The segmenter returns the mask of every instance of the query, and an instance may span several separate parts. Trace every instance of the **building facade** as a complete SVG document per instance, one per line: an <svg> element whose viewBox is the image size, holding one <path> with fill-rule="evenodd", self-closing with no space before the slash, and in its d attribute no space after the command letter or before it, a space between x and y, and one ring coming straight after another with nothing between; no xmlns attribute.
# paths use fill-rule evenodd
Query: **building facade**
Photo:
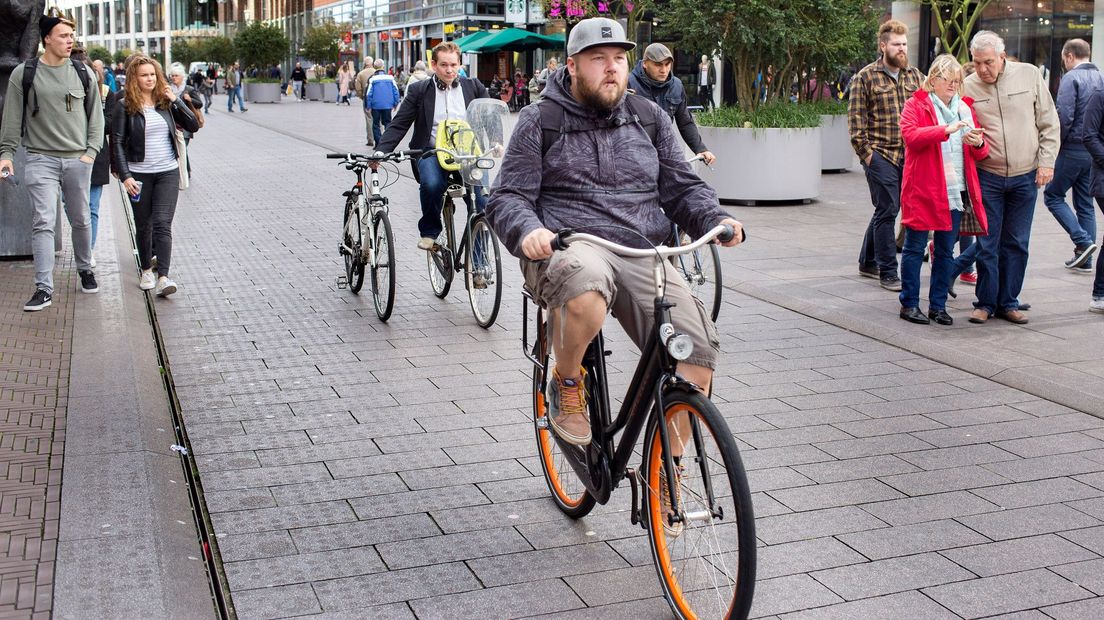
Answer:
<svg viewBox="0 0 1104 620"><path fill-rule="evenodd" d="M86 46L100 45L112 52L125 49L142 52L171 63L172 38L212 36L218 33L218 3L214 0L59 0L57 6L76 23L78 39Z"/></svg>

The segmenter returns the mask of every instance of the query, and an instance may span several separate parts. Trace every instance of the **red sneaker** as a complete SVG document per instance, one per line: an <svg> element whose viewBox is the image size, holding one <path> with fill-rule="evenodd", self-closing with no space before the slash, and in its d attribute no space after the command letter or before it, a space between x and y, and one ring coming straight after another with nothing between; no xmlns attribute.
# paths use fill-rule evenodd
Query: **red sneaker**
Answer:
<svg viewBox="0 0 1104 620"><path fill-rule="evenodd" d="M960 275L960 281L968 285L975 286L977 283L977 272L967 272Z"/></svg>

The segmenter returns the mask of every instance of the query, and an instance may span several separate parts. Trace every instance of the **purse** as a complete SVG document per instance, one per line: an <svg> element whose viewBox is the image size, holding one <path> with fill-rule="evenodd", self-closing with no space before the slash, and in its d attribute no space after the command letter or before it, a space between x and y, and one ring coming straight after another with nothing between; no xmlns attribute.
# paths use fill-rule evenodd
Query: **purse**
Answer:
<svg viewBox="0 0 1104 620"><path fill-rule="evenodd" d="M174 139L176 147L179 179L178 188L185 191L189 186L188 164L186 143L184 139L184 134L182 130L177 128L174 133Z"/></svg>

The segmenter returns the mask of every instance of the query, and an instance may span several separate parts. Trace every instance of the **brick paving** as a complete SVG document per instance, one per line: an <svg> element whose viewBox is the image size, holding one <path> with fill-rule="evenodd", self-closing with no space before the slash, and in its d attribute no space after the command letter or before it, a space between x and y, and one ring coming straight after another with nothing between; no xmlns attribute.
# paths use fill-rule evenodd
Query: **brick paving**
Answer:
<svg viewBox="0 0 1104 620"><path fill-rule="evenodd" d="M511 259L500 322L487 332L475 326L460 289L441 302L429 291L422 254L415 251L416 187L404 178L390 188L399 266L395 314L387 325L376 321L369 297L335 289L341 193L352 177L323 158L319 144L355 149L362 129L359 110L320 104L254 105L246 115L227 116L217 106L194 145L195 179L177 211L173 271L182 291L156 305L172 371L237 612L242 619L305 616L396 618L555 616L570 618L667 617L642 533L627 522L627 489L577 523L562 517L548 499L533 447L526 362L520 349L520 278ZM754 494L761 559L753 616L789 618L889 617L972 618L1024 612L1022 617L1094 618L1104 611L1104 422L1095 417L780 306L729 291L719 322L724 355L715 380L716 400L741 446ZM622 387L636 360L623 335L611 329L613 382ZM838 207L866 213L861 177L853 175L855 203ZM740 250L725 254L726 267L740 264ZM791 210L815 217L817 204Z"/></svg>
<svg viewBox="0 0 1104 620"><path fill-rule="evenodd" d="M64 448L74 306L73 299L79 295L67 243L65 252L57 258L54 305L38 313L23 313L22 306L33 291L33 264L28 260L0 260L0 460L4 477L0 478L0 618L50 618L52 608L61 488L62 456Z"/></svg>

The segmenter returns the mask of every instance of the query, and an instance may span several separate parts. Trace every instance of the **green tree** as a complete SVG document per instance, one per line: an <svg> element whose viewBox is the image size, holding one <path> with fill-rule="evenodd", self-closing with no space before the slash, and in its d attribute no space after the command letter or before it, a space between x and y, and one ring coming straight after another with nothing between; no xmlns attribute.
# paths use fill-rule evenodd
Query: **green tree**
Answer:
<svg viewBox="0 0 1104 620"><path fill-rule="evenodd" d="M113 59L115 63L123 63L128 57L134 53L133 51L128 48L119 48L113 55Z"/></svg>
<svg viewBox="0 0 1104 620"><path fill-rule="evenodd" d="M234 48L238 57L246 67L252 65L261 69L280 62L285 58L290 46L290 42L278 26L259 22L253 22L239 31L234 39Z"/></svg>
<svg viewBox="0 0 1104 620"><path fill-rule="evenodd" d="M322 23L307 29L304 34L300 55L311 62L323 64L338 61L340 47L339 42L344 30L330 19Z"/></svg>
<svg viewBox="0 0 1104 620"><path fill-rule="evenodd" d="M955 56L961 64L970 61L969 46L969 41L978 20L985 9L991 4L993 0L914 0L920 4L930 6L932 17L940 34L940 40L945 51Z"/></svg>
<svg viewBox="0 0 1104 620"><path fill-rule="evenodd" d="M201 41L202 58L199 60L208 61L212 61L218 63L224 67L228 67L237 58L234 43L231 39L225 36L215 36L217 37L208 38Z"/></svg>
<svg viewBox="0 0 1104 620"><path fill-rule="evenodd" d="M87 50L87 54L90 60L100 60L109 66L112 62L113 58L111 52L105 47L97 45L92 45Z"/></svg>
<svg viewBox="0 0 1104 620"><path fill-rule="evenodd" d="M203 47L201 41L194 39L178 39L173 41L172 48L172 55L174 62L179 62L187 68L192 62L205 60Z"/></svg>

